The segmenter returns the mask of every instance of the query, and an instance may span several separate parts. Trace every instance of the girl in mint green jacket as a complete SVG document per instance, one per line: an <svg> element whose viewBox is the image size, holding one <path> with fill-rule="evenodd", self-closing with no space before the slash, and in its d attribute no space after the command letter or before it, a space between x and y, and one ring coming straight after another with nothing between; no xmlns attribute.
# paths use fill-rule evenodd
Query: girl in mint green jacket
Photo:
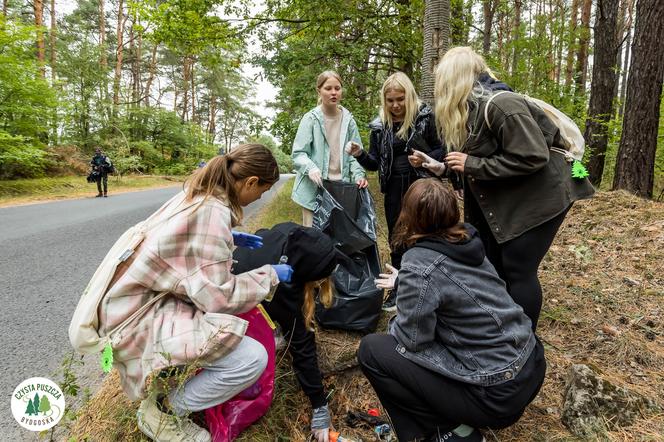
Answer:
<svg viewBox="0 0 664 442"><path fill-rule="evenodd" d="M306 113L301 120L292 148L292 157L297 174L292 193L292 200L303 207L303 225L312 226L315 199L323 179L338 181L355 182L360 189L368 186L364 170L354 157L347 153L345 146L350 143L362 145L357 125L351 113L339 105L342 95L342 83L339 75L332 71L325 71L318 76L317 87L319 106Z"/></svg>

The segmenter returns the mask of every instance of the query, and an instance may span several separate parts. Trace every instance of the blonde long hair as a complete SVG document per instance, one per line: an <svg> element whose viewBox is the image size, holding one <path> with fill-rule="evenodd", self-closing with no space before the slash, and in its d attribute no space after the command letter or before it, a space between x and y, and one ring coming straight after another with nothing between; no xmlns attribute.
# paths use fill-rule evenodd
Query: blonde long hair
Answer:
<svg viewBox="0 0 664 442"><path fill-rule="evenodd" d="M341 97L343 97L343 82L340 76L336 71L331 70L327 70L318 75L316 82L316 87L317 93L329 78L333 78L337 79L341 86L342 93ZM318 106L322 103L322 99L319 94L317 102Z"/></svg>
<svg viewBox="0 0 664 442"><path fill-rule="evenodd" d="M467 123L469 112L469 101L477 102L477 98L488 93L476 83L480 73L486 73L493 77L492 73L482 56L478 54L470 47L455 47L448 50L437 65L435 72L434 96L435 100L435 116L440 138L444 140L447 146L452 150L461 150L468 138L468 130Z"/></svg>
<svg viewBox="0 0 664 442"><path fill-rule="evenodd" d="M379 114L381 121L386 128L391 130L393 126L393 119L388 107L385 96L389 91L402 92L405 94L405 111L404 120L400 129L396 135L403 140L407 139L409 131L414 125L421 103L416 92L413 84L407 75L401 72L396 72L387 78L383 84L381 91L381 108Z"/></svg>
<svg viewBox="0 0 664 442"><path fill-rule="evenodd" d="M271 151L262 144L243 144L231 149L230 153L212 158L204 167L197 170L188 178L184 185L186 194L186 198L189 202L199 195L203 195L205 200L211 196L225 200L231 208L232 226L238 225L242 218L242 210L235 187L235 183L249 177L254 176L259 177L259 184L273 184L279 180L279 171L277 163Z"/></svg>
<svg viewBox="0 0 664 442"><path fill-rule="evenodd" d="M319 289L319 300L327 309L332 305L333 297L331 276L318 281L310 281L305 283L304 290L304 300L302 308L302 312L305 326L309 331L313 329L315 306L315 299L316 289Z"/></svg>

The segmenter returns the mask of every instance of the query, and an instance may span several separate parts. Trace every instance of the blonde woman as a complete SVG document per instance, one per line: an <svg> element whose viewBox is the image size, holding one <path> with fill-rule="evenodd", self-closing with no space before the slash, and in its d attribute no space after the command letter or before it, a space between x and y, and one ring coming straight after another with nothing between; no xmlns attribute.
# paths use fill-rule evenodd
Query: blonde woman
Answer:
<svg viewBox="0 0 664 442"><path fill-rule="evenodd" d="M326 395L317 361L317 350L313 326L315 305L314 296L317 290L321 302L328 308L331 304L333 299L330 275L336 266L339 253L335 249L333 241L325 234L317 229L305 227L290 222L275 225L270 229L261 229L255 234L262 238L263 247L257 250L235 249L234 258L237 262L234 271L238 273L250 271L263 265L276 263L282 255L288 257L288 262L294 270L291 282L280 284L273 299L264 305L271 318L280 324L287 342L295 374L302 389L309 399L312 410L311 428L316 441L327 441L331 422Z"/></svg>
<svg viewBox="0 0 664 442"><path fill-rule="evenodd" d="M505 85L495 80L483 58L469 47L457 47L449 50L440 61L435 71L435 112L440 134L450 151L443 164L425 159L422 154L412 155L415 161L440 174L451 171L463 175L465 221L475 226L480 233L489 258L506 284L509 293L531 319L533 329L536 328L542 302L542 290L537 275L538 267L574 201L591 197L595 191L587 179L576 179L571 177L571 166L561 154L551 151L552 147L565 148L558 128L549 120L541 109L518 94L505 92L495 96L486 109L487 102L496 90L508 89Z"/></svg>
<svg viewBox="0 0 664 442"><path fill-rule="evenodd" d="M411 80L403 72L396 72L387 78L382 87L381 94L381 108L378 117L368 125L371 129L369 153L354 145L350 152L366 170L379 171L380 188L384 196L384 205L389 239L391 243L395 223L401 210L402 198L412 183L422 176L422 171L415 168L408 162L408 154L414 150L423 152L438 160L442 158L444 150L437 134L434 116L432 110L420 101ZM403 251L392 248L391 255L391 263L394 268L399 269ZM397 308L391 291L382 308L389 311Z"/></svg>
<svg viewBox="0 0 664 442"><path fill-rule="evenodd" d="M317 76L316 87L318 95L318 106L306 113L301 120L292 148L292 158L297 171L291 199L303 208L303 225L312 226L314 205L318 189L323 183L323 179L356 183L360 189L368 185L363 169L354 158L345 152L345 145L351 142L361 147L361 141L357 125L351 113L339 104L343 95L342 78L334 71L326 71Z"/></svg>

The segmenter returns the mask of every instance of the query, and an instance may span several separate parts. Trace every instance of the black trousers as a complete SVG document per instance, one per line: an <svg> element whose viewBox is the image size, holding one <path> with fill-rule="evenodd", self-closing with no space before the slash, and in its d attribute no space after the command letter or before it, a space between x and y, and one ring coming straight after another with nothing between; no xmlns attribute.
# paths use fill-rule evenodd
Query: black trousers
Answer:
<svg viewBox="0 0 664 442"><path fill-rule="evenodd" d="M401 174L392 174L389 179L386 186L386 191L384 195L384 206L387 228L388 226L388 239L390 243L390 247L391 251L390 255L391 263L395 268L399 269L401 264L401 259L406 250L396 250L392 248L391 243L395 225L401 211L403 197L412 183L416 181L419 177L413 172Z"/></svg>
<svg viewBox="0 0 664 442"><path fill-rule="evenodd" d="M106 194L107 192L108 184L108 175L106 174L101 174L96 178L96 182L99 195L100 194L102 194L102 181L103 183L103 193Z"/></svg>
<svg viewBox="0 0 664 442"><path fill-rule="evenodd" d="M384 334L373 334L363 337L358 352L358 361L363 372L370 382L390 418L399 441L405 442L433 435L437 428L446 432L464 424L477 428L504 428L513 424L521 417L525 408L536 396L543 382L546 368L542 347L540 341L519 374L510 382L489 387L477 386L453 380L420 366L396 352L397 341L393 336Z"/></svg>
<svg viewBox="0 0 664 442"><path fill-rule="evenodd" d="M477 217L479 221L476 226L486 250L487 258L491 261L500 277L505 281L507 290L515 302L522 307L526 315L531 319L533 332L536 328L542 305L542 289L537 273L540 264L550 247L567 213L571 206L552 219L523 233L518 237L501 244L497 243L485 219L481 216Z"/></svg>
<svg viewBox="0 0 664 442"><path fill-rule="evenodd" d="M303 315L299 309L295 310L287 303L275 297L272 302L263 304L269 316L281 326L290 353L292 357L292 365L297 379L304 393L309 397L312 408L317 408L326 404L327 400L317 359L317 349L314 332L305 327Z"/></svg>

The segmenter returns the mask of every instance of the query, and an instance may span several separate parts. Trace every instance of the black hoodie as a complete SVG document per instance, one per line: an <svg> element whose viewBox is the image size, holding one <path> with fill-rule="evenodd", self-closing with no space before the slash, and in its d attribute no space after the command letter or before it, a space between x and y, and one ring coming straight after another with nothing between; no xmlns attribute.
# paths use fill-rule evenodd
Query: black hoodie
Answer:
<svg viewBox="0 0 664 442"><path fill-rule="evenodd" d="M326 397L317 360L317 352L314 333L306 329L301 311L304 299L304 284L309 281L316 281L330 275L337 263L337 255L333 242L327 235L316 229L306 227L290 222L275 225L270 229L257 230L256 235L263 237L263 247L255 250L237 247L232 257L237 261L232 269L235 274L246 272L266 264L277 264L281 256L288 256L287 263L293 267L294 272L290 283L280 283L271 302L262 302L265 308L272 319L279 323L282 329L290 351L296 376L304 392L309 398L313 409L327 404Z"/></svg>
<svg viewBox="0 0 664 442"><path fill-rule="evenodd" d="M477 230L471 225L466 223L464 226L469 235L469 239L455 243L450 242L440 237L426 237L421 239L416 242L415 247L421 247L433 250L445 255L454 260L470 266L476 267L482 264L485 257L485 250Z"/></svg>

